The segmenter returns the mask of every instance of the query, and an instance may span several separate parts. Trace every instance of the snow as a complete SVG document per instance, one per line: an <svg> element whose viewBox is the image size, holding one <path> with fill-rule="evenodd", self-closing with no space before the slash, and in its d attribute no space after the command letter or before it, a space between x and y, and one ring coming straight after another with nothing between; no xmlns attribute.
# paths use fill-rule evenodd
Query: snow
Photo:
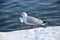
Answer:
<svg viewBox="0 0 60 40"><path fill-rule="evenodd" d="M56 27L52 27L42 28L38 28L25 30L20 30L9 32L0 32L0 40L60 40L60 26L54 26Z"/></svg>

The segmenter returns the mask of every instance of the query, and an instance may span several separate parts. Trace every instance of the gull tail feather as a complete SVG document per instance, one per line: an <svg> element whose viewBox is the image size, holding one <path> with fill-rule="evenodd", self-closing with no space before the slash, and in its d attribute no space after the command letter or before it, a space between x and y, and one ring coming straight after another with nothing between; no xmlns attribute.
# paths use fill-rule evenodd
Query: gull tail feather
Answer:
<svg viewBox="0 0 60 40"><path fill-rule="evenodd" d="M40 25L46 25L48 23L43 23Z"/></svg>
<svg viewBox="0 0 60 40"><path fill-rule="evenodd" d="M45 23L44 23L40 25L45 25Z"/></svg>

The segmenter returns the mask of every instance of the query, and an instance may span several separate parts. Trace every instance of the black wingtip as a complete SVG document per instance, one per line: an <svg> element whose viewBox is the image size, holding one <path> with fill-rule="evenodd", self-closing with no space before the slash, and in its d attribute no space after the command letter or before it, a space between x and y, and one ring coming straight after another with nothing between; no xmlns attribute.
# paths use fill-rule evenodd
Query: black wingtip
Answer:
<svg viewBox="0 0 60 40"><path fill-rule="evenodd" d="M47 21L43 21L43 23L47 23Z"/></svg>
<svg viewBox="0 0 60 40"><path fill-rule="evenodd" d="M51 24L50 23L49 21L43 21L43 23Z"/></svg>

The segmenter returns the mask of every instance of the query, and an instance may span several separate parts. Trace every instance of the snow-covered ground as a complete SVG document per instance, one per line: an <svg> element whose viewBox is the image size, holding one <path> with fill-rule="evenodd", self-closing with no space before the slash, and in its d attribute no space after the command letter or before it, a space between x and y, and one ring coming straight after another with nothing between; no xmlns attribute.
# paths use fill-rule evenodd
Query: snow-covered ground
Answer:
<svg viewBox="0 0 60 40"><path fill-rule="evenodd" d="M60 40L60 26L54 26L56 27L52 27L42 28L38 28L25 30L21 30L9 32L0 32L0 40Z"/></svg>

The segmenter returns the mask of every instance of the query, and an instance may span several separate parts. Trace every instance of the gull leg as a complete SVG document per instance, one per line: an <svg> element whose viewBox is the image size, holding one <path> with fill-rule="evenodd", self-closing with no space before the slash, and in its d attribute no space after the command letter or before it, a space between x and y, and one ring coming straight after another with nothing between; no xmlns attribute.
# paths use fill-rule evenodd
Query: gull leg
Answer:
<svg viewBox="0 0 60 40"><path fill-rule="evenodd" d="M33 25L30 25L31 30L33 27Z"/></svg>

